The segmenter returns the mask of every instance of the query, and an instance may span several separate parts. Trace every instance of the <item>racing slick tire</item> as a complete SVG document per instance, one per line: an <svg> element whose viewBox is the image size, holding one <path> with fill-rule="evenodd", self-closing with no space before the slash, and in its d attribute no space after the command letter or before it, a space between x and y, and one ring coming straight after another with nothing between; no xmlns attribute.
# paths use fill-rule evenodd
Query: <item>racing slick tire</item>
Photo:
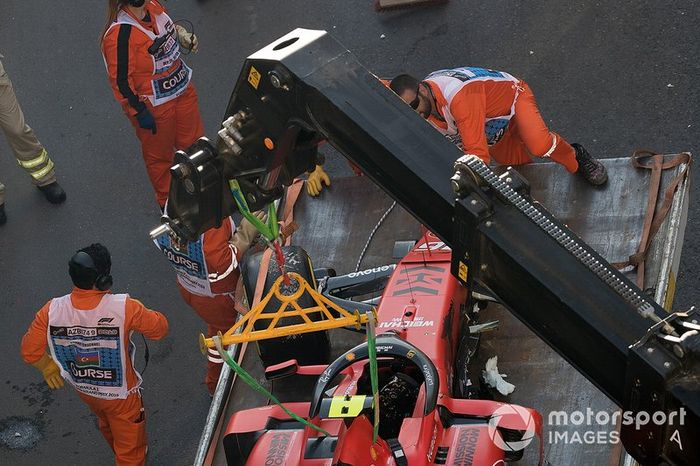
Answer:
<svg viewBox="0 0 700 466"><path fill-rule="evenodd" d="M328 364L330 356L330 343L327 330L258 341L258 352L264 368L296 358L299 365L307 365ZM305 250L297 246L286 246L282 248L285 259L285 271L298 273L315 288L316 284L311 260ZM252 252L244 257L241 264L241 276L244 281L244 288L248 302L251 303L253 298L262 256L262 252ZM276 258L273 253L269 265L262 296L266 295L276 280L281 274ZM297 301L302 308L314 306L316 302L306 293ZM265 308L263 312L273 312L279 308L281 302L273 296ZM288 317L280 320L279 325L283 326L303 322L302 317ZM269 320L257 321L254 329L259 330L267 328ZM320 312L308 315L311 320L316 320L324 318Z"/></svg>

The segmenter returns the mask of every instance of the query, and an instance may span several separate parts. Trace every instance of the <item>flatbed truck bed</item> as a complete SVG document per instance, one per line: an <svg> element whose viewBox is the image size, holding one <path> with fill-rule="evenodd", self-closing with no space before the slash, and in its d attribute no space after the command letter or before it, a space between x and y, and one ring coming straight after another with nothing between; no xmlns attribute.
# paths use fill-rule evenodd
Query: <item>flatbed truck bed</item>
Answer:
<svg viewBox="0 0 700 466"><path fill-rule="evenodd" d="M483 313L482 321L499 320L499 329L482 335L478 358L471 370L474 375L480 373L487 358L498 355L498 368L516 388L507 401L537 409L544 417L545 458L553 466L591 464L634 465L619 445L608 441L589 443L581 438L585 432L602 432L607 440L616 425L550 425L548 417L555 412L604 412L611 414L619 409L573 367L504 308L497 305L490 305ZM530 183L531 195L610 262L624 261L636 251L642 232L650 183L650 171L632 168L629 157L603 159L609 174L609 181L603 189L592 188L577 177L567 174L561 166L551 163L537 163L516 168ZM332 267L340 274L354 272L356 264L372 230L392 204L392 200L364 176L334 179L331 186L317 200L302 194L295 206L294 217L300 228L294 235L293 243L306 249L317 267ZM687 216L689 184L687 178L679 187L668 215L651 245L645 267L645 290L668 310L672 302ZM221 439L231 413L269 403L266 399L225 370L212 403L194 465L227 465ZM364 270L394 262L392 251L395 240L416 240L421 232L419 223L397 204L381 223L365 252L359 269ZM231 350L251 375L283 401L307 401L316 378L295 375L272 383L265 380L254 342ZM340 329L331 331L334 357L363 340L363 334ZM661 183L661 194L684 166L664 172ZM637 270L628 270L627 274L635 282Z"/></svg>

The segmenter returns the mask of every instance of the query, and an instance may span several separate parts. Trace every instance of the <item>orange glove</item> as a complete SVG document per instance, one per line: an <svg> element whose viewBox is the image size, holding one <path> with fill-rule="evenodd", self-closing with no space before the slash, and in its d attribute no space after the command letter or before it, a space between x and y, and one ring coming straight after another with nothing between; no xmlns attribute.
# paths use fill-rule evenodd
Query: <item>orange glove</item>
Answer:
<svg viewBox="0 0 700 466"><path fill-rule="evenodd" d="M53 359L48 353L45 353L40 360L32 364L36 368L41 372L48 386L52 389L57 389L63 387L64 381L60 373L59 367Z"/></svg>
<svg viewBox="0 0 700 466"><path fill-rule="evenodd" d="M331 185L330 179L326 172L323 169L321 165L316 165L315 170L308 175L308 179L306 185L307 192L310 196L315 197L319 195L323 188L321 184L325 183L327 187Z"/></svg>

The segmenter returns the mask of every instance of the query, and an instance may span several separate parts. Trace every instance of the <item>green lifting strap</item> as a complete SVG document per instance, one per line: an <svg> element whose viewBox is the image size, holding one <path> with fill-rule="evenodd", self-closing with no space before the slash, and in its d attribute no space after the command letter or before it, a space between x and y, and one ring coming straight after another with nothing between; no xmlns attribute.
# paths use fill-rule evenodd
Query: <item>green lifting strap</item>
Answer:
<svg viewBox="0 0 700 466"><path fill-rule="evenodd" d="M293 419L325 435L331 437L330 433L322 428L317 426L288 409L271 393L262 386L238 364L233 359L223 348L221 341L221 335L217 335L212 338L219 353L224 360L244 382L278 406L288 415Z"/></svg>
<svg viewBox="0 0 700 466"><path fill-rule="evenodd" d="M379 410L378 377L378 368L376 352L375 319L375 314L368 312L368 318L366 327L367 333L368 352L370 369L370 373L372 393L374 401L374 415L373 438L373 443L377 443L379 424Z"/></svg>
<svg viewBox="0 0 700 466"><path fill-rule="evenodd" d="M244 217L255 226L256 229L270 242L275 241L279 236L279 228L276 209L273 202L268 205L268 218L266 224L262 222L252 214L242 193L238 181L234 179L235 180L229 180L229 187L239 210Z"/></svg>

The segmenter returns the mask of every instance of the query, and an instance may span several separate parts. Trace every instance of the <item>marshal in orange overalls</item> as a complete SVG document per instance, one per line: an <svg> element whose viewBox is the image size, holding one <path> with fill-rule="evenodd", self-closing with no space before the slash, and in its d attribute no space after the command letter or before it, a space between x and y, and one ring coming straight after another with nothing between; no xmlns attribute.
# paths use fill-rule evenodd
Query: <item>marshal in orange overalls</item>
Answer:
<svg viewBox="0 0 700 466"><path fill-rule="evenodd" d="M200 317L208 325L207 336L213 336L219 332L226 333L235 323L238 312L234 307L236 290L239 277L239 262L242 252L231 243L237 227L229 216L219 228L213 228L203 233L197 241L179 243L168 235L162 235L154 242L170 262L177 273L178 288L184 300ZM210 393L214 393L224 361L215 349L208 348L207 353L208 364L205 382Z"/></svg>
<svg viewBox="0 0 700 466"><path fill-rule="evenodd" d="M547 157L562 165L572 174L579 170L574 148L558 134L550 131L541 116L531 89L525 82L505 72L473 67L464 67L433 72L424 79L435 99L440 118L432 115L427 119L432 125L461 147L464 152L476 155L489 164L491 156L500 165L517 165L529 163L532 157Z"/></svg>
<svg viewBox="0 0 700 466"><path fill-rule="evenodd" d="M130 298L126 295L114 295L105 291L74 288L69 295L51 300L39 310L22 340L21 347L22 359L29 364L34 364L45 356L48 346L52 357L60 368L61 376L75 387L80 397L97 417L100 430L114 452L117 466L138 466L145 465L147 446L144 409L139 389L142 379L133 366L133 346L129 338L132 331L141 332L146 338L158 340L168 333L168 322L161 313L148 309L138 301Z"/></svg>
<svg viewBox="0 0 700 466"><path fill-rule="evenodd" d="M198 106L197 93L191 81L192 71L180 57L180 48L173 22L157 0L149 0L146 6L146 14L143 19L135 18L125 6L118 13L114 22L108 28L102 39L102 53L114 95L133 125L142 147L142 153L148 174L156 194L157 200L162 209L166 202L170 183L169 169L172 165L175 151L185 149L205 133ZM151 113L155 121L155 130L143 129L136 118L145 109Z"/></svg>

